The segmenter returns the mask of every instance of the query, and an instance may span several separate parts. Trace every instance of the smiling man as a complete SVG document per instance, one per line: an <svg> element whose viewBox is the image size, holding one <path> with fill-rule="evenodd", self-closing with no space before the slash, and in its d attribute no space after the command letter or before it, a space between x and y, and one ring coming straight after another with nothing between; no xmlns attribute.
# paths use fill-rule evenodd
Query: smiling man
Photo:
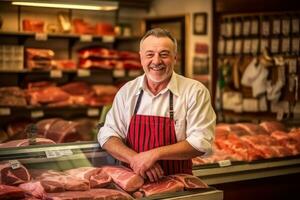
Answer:
<svg viewBox="0 0 300 200"><path fill-rule="evenodd" d="M214 137L214 130L216 117L211 105L210 94L206 87L199 82L179 75L174 72L174 66L176 62L177 54L177 40L167 31L160 28L156 28L147 32L141 40L140 45L140 58L145 74L125 84L118 92L115 98L111 109L108 113L103 127L99 130L98 139L101 146L117 159L123 162L126 166L131 167L134 172L151 181L156 181L165 175L184 173L192 174L192 165L191 158L211 153L212 145Z"/></svg>

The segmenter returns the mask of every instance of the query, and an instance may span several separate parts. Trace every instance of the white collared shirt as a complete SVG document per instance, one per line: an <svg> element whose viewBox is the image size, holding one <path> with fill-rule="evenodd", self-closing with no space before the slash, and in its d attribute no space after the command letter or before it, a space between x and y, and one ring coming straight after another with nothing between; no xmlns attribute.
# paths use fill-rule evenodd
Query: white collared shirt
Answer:
<svg viewBox="0 0 300 200"><path fill-rule="evenodd" d="M209 90L202 84L195 80L184 77L173 72L171 80L166 88L156 95L152 94L147 87L145 81L145 74L133 80L126 83L118 92L115 98L111 109L107 114L104 126L99 131L98 136L98 140L101 146L112 136L120 137L124 142L127 135L130 122L141 89L145 90L144 91L137 114L169 117L169 91L173 92L173 100L175 127L177 141L187 140L194 148L206 154L210 154L214 137L214 129L216 121L216 116L211 104Z"/></svg>

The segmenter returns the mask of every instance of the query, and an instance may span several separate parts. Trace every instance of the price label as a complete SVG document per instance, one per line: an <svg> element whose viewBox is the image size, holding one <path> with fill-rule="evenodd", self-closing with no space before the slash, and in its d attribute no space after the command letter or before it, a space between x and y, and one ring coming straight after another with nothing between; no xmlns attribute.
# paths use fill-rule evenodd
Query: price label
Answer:
<svg viewBox="0 0 300 200"><path fill-rule="evenodd" d="M64 156L68 156L73 155L73 152L70 150L47 150L46 152L45 150L46 157L49 158L56 158Z"/></svg>
<svg viewBox="0 0 300 200"><path fill-rule="evenodd" d="M60 150L60 154L63 156L68 156L73 155L73 154L72 150L68 149L64 149L66 150Z"/></svg>
<svg viewBox="0 0 300 200"><path fill-rule="evenodd" d="M11 114L11 112L10 108L0 108L0 115L2 116L6 116Z"/></svg>
<svg viewBox="0 0 300 200"><path fill-rule="evenodd" d="M40 118L44 116L44 112L42 110L38 110L36 111L32 111L31 114L31 118Z"/></svg>
<svg viewBox="0 0 300 200"><path fill-rule="evenodd" d="M62 71L60 70L51 70L50 73L50 77L53 78L61 78L62 76Z"/></svg>
<svg viewBox="0 0 300 200"><path fill-rule="evenodd" d="M136 77L140 75L142 73L141 70L129 70L128 75L131 77Z"/></svg>
<svg viewBox="0 0 300 200"><path fill-rule="evenodd" d="M93 38L92 35L81 35L80 37L80 41L83 42L92 42Z"/></svg>
<svg viewBox="0 0 300 200"><path fill-rule="evenodd" d="M110 43L114 42L115 41L115 37L113 36L103 36L103 39L102 37L103 42Z"/></svg>
<svg viewBox="0 0 300 200"><path fill-rule="evenodd" d="M99 116L99 109L95 108L91 108L87 110L87 115L91 117L94 116Z"/></svg>
<svg viewBox="0 0 300 200"><path fill-rule="evenodd" d="M113 72L113 76L117 78L120 77L124 77L125 75L125 70L123 69L115 69Z"/></svg>
<svg viewBox="0 0 300 200"><path fill-rule="evenodd" d="M48 39L48 35L45 33L36 33L35 36L35 40L40 41L46 41Z"/></svg>
<svg viewBox="0 0 300 200"><path fill-rule="evenodd" d="M9 160L9 163L12 169L17 169L21 167L21 163L17 160Z"/></svg>
<svg viewBox="0 0 300 200"><path fill-rule="evenodd" d="M230 160L220 160L222 161L218 161L219 166L222 167L230 166L232 164Z"/></svg>
<svg viewBox="0 0 300 200"><path fill-rule="evenodd" d="M83 69L79 69L77 72L77 76L80 77L89 77L91 74L90 70Z"/></svg>

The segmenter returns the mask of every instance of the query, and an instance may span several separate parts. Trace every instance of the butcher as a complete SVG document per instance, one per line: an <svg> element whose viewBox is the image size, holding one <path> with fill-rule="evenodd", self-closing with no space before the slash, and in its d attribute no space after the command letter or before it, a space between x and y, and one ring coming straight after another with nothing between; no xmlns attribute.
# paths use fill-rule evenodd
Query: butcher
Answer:
<svg viewBox="0 0 300 200"><path fill-rule="evenodd" d="M198 81L184 77L174 72L174 68L177 58L177 41L168 31L160 28L155 28L147 32L140 41L140 56L144 74L126 83L117 93L112 106L107 114L104 125L99 131L98 136L98 140L102 148L108 152L114 157L132 169L135 173L140 175L151 182L159 180L163 176L181 173L192 174L192 157L209 155L212 150L212 145L214 138L214 129L216 121L216 116L211 104L210 94L207 88Z"/></svg>

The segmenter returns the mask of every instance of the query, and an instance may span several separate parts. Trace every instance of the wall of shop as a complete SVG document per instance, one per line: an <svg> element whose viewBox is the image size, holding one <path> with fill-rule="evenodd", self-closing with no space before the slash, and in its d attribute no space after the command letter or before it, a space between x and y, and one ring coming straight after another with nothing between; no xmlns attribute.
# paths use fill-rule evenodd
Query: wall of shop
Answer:
<svg viewBox="0 0 300 200"><path fill-rule="evenodd" d="M204 43L208 44L209 50L209 58L213 57L212 56L212 0L190 0L186 1L178 0L154 0L151 7L149 14L151 16L163 16L180 15L187 14L190 19L190 24L188 25L187 44L188 45L187 50L188 51L186 75L192 78L193 74L193 61L195 54L195 43ZM203 12L207 13L207 33L204 35L194 35L193 30L193 13L201 13ZM210 59L210 67L212 66Z"/></svg>

